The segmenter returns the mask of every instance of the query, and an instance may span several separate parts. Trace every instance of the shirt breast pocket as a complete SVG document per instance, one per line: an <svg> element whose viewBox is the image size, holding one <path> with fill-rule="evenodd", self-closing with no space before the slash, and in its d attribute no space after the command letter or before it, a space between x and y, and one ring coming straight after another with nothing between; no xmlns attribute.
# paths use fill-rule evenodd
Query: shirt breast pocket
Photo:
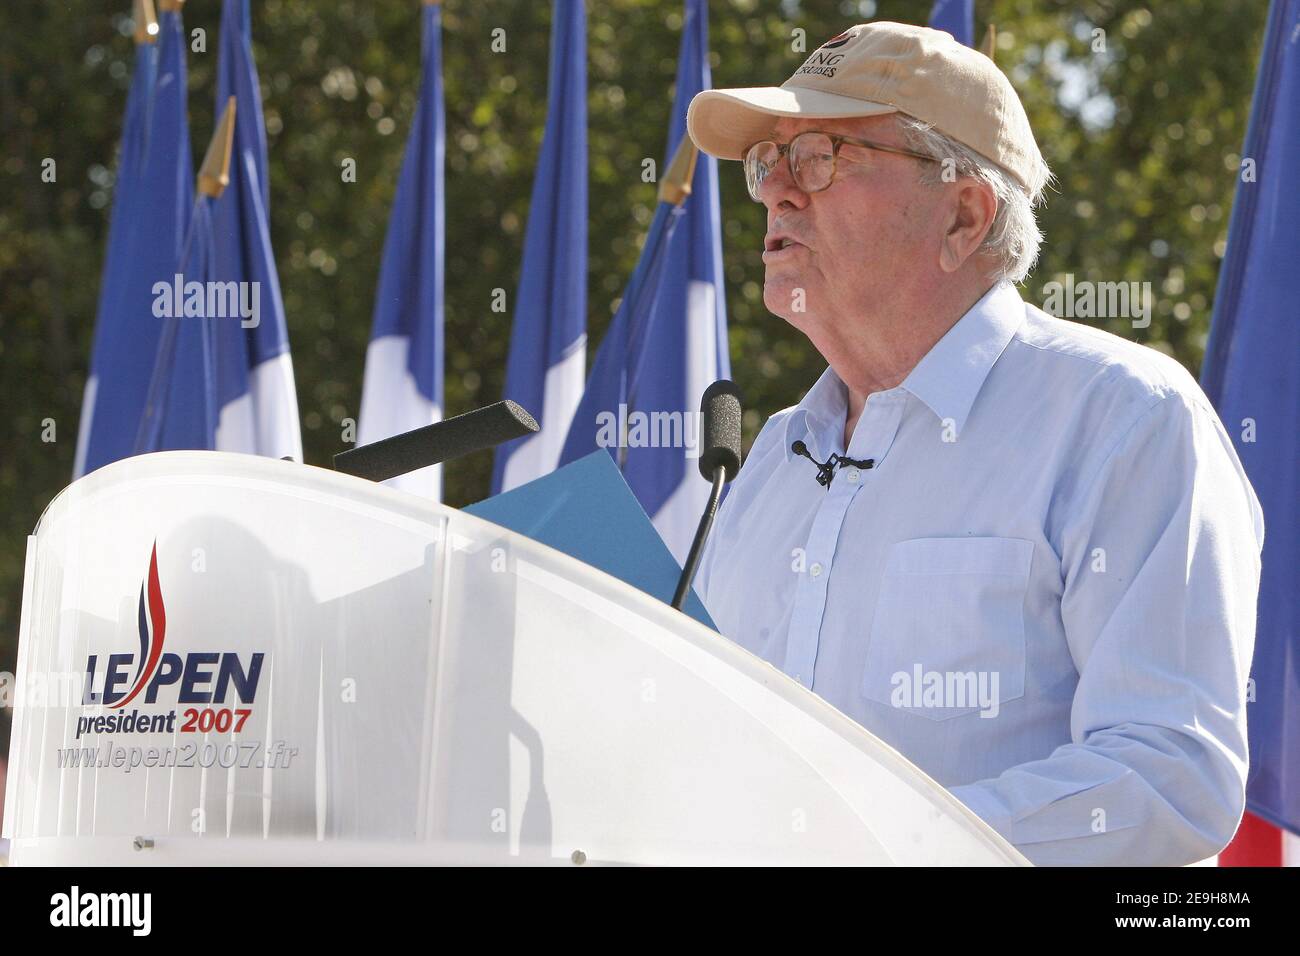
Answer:
<svg viewBox="0 0 1300 956"><path fill-rule="evenodd" d="M1026 659L1024 605L1033 547L1029 540L995 537L910 539L893 545L882 578L867 650L863 691L871 700L935 721L978 713L995 717L1000 705L1023 696Z"/></svg>

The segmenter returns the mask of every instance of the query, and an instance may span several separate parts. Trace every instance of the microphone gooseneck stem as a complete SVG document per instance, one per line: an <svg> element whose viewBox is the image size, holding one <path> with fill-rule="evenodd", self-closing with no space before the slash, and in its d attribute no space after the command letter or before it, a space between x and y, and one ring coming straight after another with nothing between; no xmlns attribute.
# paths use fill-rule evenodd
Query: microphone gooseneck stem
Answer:
<svg viewBox="0 0 1300 956"><path fill-rule="evenodd" d="M702 515L672 601L672 607L682 610L699 564L705 542L715 517L726 478L725 468L720 465L714 469L709 499Z"/></svg>

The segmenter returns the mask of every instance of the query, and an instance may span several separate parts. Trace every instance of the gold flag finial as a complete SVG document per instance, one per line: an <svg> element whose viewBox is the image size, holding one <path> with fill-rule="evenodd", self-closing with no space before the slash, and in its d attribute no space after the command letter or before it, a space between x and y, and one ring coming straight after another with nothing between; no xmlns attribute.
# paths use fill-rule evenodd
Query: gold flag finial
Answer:
<svg viewBox="0 0 1300 956"><path fill-rule="evenodd" d="M160 12L179 12L184 4L185 0L160 0L159 5Z"/></svg>
<svg viewBox="0 0 1300 956"><path fill-rule="evenodd" d="M219 198L229 182L230 161L232 153L236 110L236 98L230 95L227 105L220 118L204 158L198 177L197 188L201 194L214 198Z"/></svg>
<svg viewBox="0 0 1300 956"><path fill-rule="evenodd" d="M133 37L136 44L156 43L159 32L159 27L153 0L134 0L133 9L134 30Z"/></svg>
<svg viewBox="0 0 1300 956"><path fill-rule="evenodd" d="M698 149L688 135L684 134L661 183L658 196L659 202L668 202L680 207L691 194L692 182L698 156Z"/></svg>
<svg viewBox="0 0 1300 956"><path fill-rule="evenodd" d="M990 23L987 28L980 50L991 60L995 60L996 38L996 32L995 25Z"/></svg>

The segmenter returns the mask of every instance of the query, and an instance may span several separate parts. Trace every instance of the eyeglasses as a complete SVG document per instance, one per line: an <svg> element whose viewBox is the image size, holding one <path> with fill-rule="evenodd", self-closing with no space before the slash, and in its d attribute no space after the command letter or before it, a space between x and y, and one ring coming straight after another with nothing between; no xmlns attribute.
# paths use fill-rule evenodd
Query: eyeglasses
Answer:
<svg viewBox="0 0 1300 956"><path fill-rule="evenodd" d="M743 155L743 163L749 195L756 201L760 201L759 188L767 176L777 166L782 156L788 153L791 173L796 185L806 193L819 192L829 187L833 181L840 147L846 143L860 147L909 157L928 162L938 162L934 157L904 149L850 137L838 136L818 131L806 131L794 136L788 144L780 144L767 140L757 142L747 148Z"/></svg>

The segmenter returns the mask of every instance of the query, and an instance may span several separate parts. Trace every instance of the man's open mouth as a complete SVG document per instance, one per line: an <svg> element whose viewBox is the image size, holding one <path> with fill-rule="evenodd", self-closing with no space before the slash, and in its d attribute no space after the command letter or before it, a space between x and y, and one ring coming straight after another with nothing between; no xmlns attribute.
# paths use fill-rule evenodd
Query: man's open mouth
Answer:
<svg viewBox="0 0 1300 956"><path fill-rule="evenodd" d="M797 241L787 236L774 236L765 239L764 252L770 252L783 250L790 247L800 245Z"/></svg>

